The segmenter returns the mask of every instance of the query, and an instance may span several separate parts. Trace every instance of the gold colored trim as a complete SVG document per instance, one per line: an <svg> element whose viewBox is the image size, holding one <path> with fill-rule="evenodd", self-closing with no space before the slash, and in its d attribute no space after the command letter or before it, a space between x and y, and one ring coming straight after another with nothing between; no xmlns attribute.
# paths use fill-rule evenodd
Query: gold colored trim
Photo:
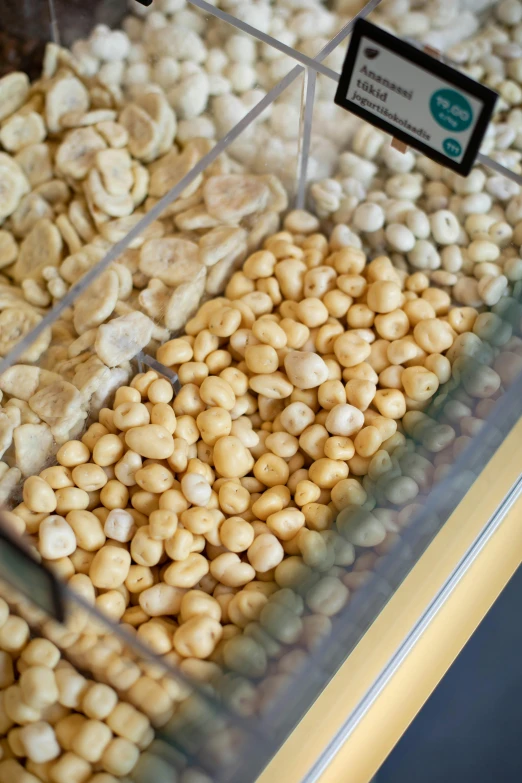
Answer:
<svg viewBox="0 0 522 783"><path fill-rule="evenodd" d="M352 714L397 650L463 559L522 473L522 419L513 429L449 519L351 654L258 779L257 783L301 783ZM368 783L438 683L522 561L522 497L514 503L505 518L469 567L417 642L398 667L320 777L317 783Z"/></svg>

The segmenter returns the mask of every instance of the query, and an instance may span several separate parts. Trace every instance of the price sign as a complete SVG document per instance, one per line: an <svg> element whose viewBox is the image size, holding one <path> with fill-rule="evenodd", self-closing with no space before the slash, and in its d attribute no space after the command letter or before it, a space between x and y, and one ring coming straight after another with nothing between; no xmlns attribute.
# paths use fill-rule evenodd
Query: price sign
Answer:
<svg viewBox="0 0 522 783"><path fill-rule="evenodd" d="M495 106L497 93L426 53L363 19L356 21L334 102L388 133L398 140L464 176L468 174L472 167Z"/></svg>

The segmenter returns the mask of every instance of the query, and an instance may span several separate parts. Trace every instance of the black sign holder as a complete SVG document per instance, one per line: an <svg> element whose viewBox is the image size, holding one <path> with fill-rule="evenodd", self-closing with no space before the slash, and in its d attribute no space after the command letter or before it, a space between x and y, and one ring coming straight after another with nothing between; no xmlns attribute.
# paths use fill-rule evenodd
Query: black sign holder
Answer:
<svg viewBox="0 0 522 783"><path fill-rule="evenodd" d="M434 160L466 177L472 168L484 135L487 129L497 98L497 93L412 45L394 36L364 19L359 19L355 24L334 101L339 106L356 115ZM372 40L420 68L437 76L474 97L482 103L482 108L464 155L460 163L420 141L417 136L412 135L388 122L380 116L375 115L347 98L347 94L362 37Z"/></svg>

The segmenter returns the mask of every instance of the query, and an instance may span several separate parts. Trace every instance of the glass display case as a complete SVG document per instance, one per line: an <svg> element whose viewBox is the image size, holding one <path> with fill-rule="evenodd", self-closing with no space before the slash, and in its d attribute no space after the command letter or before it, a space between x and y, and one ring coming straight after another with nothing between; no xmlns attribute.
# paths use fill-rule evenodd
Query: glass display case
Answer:
<svg viewBox="0 0 522 783"><path fill-rule="evenodd" d="M37 1L6 4L0 27L0 499L3 508L0 582L0 783L223 782L313 781L369 780L520 562L522 306L522 3L373 0L362 2L156 0L152 3ZM495 111L472 172L462 178L333 104L352 26L365 17L499 92Z"/></svg>

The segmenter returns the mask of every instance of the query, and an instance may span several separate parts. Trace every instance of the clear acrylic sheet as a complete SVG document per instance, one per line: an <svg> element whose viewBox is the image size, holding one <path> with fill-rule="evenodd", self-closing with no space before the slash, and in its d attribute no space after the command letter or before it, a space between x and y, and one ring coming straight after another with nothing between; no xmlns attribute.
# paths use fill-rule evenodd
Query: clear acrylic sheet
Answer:
<svg viewBox="0 0 522 783"><path fill-rule="evenodd" d="M522 357L520 331L522 290L519 281L514 283L512 296L504 297L492 307L493 316L483 318L481 338L455 365L453 374L424 409L405 426L406 441L390 459L391 469L366 481L368 499L361 509L346 512L332 530L332 550L351 598L335 618L313 613L320 582L326 591L324 564L308 566L301 577L295 577L270 601L271 631L253 626L252 635L264 648L268 659L262 673L250 671L246 660L243 672L224 671L213 684L215 697L208 698L204 684L183 702L187 705L159 728L159 742L148 751L161 766L151 767L158 782L172 778L170 767L179 770L181 783L193 783L187 767L224 783L246 783L255 777L340 665L449 516L519 416L520 404L517 381ZM122 237L81 277L22 344L14 346L0 366L0 372L15 364L45 328L52 328L75 305L78 295L93 287L150 231L209 168L218 164L222 152L246 166L256 165L249 157L252 122L262 121L272 112L267 128L275 128L274 110L287 93L299 133L290 128L288 148L273 148L273 167L264 162L254 175L279 173L297 207L318 203L309 182L335 176L336 154L350 151L356 129L350 117L342 117L321 149L318 141L329 127L324 115L343 60L337 55L351 28L350 24L314 58L301 52L283 52L296 63L237 123L224 131L215 147L207 151L154 205L150 205L134 228ZM108 626L111 654L127 655L149 674L159 662L132 638ZM370 550L355 546L352 564L344 542L352 536L362 514L372 516L387 530L383 539ZM490 188L502 194L521 181L518 171L506 172L507 159L479 158ZM398 472L416 482L421 492L404 508L398 508L387 496L387 481ZM349 202L319 215L329 229L338 222L349 226L352 216ZM508 237L502 249L506 261L511 257L515 282L519 244ZM69 622L87 623L84 606L75 599ZM492 395L481 396L480 384L496 381L491 368L502 383ZM373 257L384 251L382 235L370 237ZM190 691L187 678L170 669L165 675ZM251 31L240 25L241 32L253 32L261 46L273 45L259 29ZM217 13L199 0L195 4L206 15ZM152 346L139 346L154 359L156 340ZM221 15L217 32L232 20ZM77 664L89 670L88 655ZM365 15L379 4L373 2L364 7ZM52 626L56 640L65 632ZM288 155L283 174L280 155ZM23 603L10 597L20 613ZM95 678L103 675L99 668L93 671Z"/></svg>

